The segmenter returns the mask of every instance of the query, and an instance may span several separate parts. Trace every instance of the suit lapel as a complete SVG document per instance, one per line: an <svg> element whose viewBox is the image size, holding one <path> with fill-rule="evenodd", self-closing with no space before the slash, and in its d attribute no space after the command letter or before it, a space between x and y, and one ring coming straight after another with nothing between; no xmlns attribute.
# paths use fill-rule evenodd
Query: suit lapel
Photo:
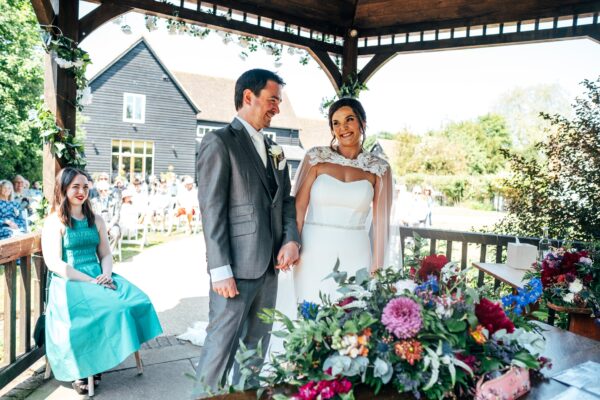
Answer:
<svg viewBox="0 0 600 400"><path fill-rule="evenodd" d="M269 196L270 194L266 171L261 158L256 150L256 149L249 134L239 120L236 117L230 124L235 133L234 137L235 137L242 149L242 153L248 156L250 163L254 166L263 185ZM267 153L267 162L270 157Z"/></svg>

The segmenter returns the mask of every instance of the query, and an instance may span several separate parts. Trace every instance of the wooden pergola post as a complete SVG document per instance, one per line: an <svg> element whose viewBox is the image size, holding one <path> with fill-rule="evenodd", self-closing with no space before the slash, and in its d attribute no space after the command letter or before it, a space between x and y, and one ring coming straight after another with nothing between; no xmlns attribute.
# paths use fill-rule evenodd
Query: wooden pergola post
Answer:
<svg viewBox="0 0 600 400"><path fill-rule="evenodd" d="M58 67L52 53L46 57L45 89L44 94L46 104L55 116L57 126L64 130L65 134L75 134L76 128L76 107L77 89L74 75L70 70ZM40 13L37 9L42 9L50 21L47 25L54 24L53 31L77 42L79 38L79 0L59 0L56 15L49 16L53 7L43 0L33 3L39 18ZM54 191L55 177L63 166L60 160L52 155L49 145L45 145L43 156L43 180L44 196L51 202Z"/></svg>
<svg viewBox="0 0 600 400"><path fill-rule="evenodd" d="M349 29L346 33L343 46L342 65L342 80L343 84L349 84L352 78L357 79L357 70L358 48L358 32L354 29Z"/></svg>

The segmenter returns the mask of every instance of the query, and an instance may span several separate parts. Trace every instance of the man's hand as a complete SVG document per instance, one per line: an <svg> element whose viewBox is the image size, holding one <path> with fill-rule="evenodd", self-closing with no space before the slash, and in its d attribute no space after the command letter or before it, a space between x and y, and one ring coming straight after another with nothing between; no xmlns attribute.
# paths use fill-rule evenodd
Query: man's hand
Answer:
<svg viewBox="0 0 600 400"><path fill-rule="evenodd" d="M288 271L299 259L299 245L295 242L288 242L281 248L278 254L277 259L278 264L274 267L283 271Z"/></svg>
<svg viewBox="0 0 600 400"><path fill-rule="evenodd" d="M226 298L232 298L239 295L235 281L233 277L212 283L212 287L213 291L222 296Z"/></svg>

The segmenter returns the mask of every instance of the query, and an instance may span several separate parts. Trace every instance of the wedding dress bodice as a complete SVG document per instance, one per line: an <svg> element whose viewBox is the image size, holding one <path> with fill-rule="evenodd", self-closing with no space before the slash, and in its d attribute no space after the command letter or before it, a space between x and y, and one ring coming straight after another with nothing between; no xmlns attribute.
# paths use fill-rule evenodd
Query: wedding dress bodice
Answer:
<svg viewBox="0 0 600 400"><path fill-rule="evenodd" d="M315 179L310 192L310 201L305 224L308 225L317 225L351 229L364 229L367 217L369 213L373 199L374 191L372 184L367 180L361 180L350 182L343 182L329 175L321 174Z"/></svg>

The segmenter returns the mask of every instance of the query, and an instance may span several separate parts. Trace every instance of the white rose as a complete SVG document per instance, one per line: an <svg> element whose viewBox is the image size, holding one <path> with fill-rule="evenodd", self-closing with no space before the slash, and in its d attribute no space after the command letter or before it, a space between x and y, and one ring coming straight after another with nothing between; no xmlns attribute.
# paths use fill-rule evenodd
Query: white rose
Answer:
<svg viewBox="0 0 600 400"><path fill-rule="evenodd" d="M412 280L408 279L404 279L399 281L394 284L394 286L398 295L403 294L405 290L407 290L412 293L416 287L418 285Z"/></svg>
<svg viewBox="0 0 600 400"><path fill-rule="evenodd" d="M83 60L77 60L72 63L74 67L80 68L82 67L84 63L83 64Z"/></svg>
<svg viewBox="0 0 600 400"><path fill-rule="evenodd" d="M592 260L589 258L585 257L581 257L579 260L579 264L580 263L588 265L592 265Z"/></svg>
<svg viewBox="0 0 600 400"><path fill-rule="evenodd" d="M275 157L277 157L283 153L283 150L281 146L277 145L273 145L272 147L271 145L271 154Z"/></svg>
<svg viewBox="0 0 600 400"><path fill-rule="evenodd" d="M574 295L573 293L569 293L564 296L563 297L563 301L567 303L572 303L574 299Z"/></svg>
<svg viewBox="0 0 600 400"><path fill-rule="evenodd" d="M569 291L574 294L576 294L580 292L583 288L583 285L580 279L576 279L575 281L569 284Z"/></svg>

